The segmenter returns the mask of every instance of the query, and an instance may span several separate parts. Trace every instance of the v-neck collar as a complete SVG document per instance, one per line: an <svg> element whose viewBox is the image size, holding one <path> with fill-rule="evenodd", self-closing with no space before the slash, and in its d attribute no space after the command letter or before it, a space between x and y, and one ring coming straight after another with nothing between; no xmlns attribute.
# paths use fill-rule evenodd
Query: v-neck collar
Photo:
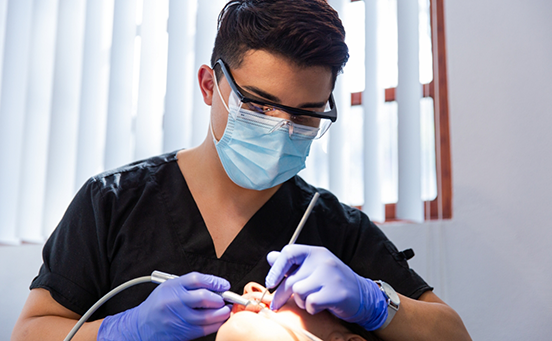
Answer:
<svg viewBox="0 0 552 341"><path fill-rule="evenodd" d="M284 234L290 230L288 221L293 217L291 202L285 198L290 197L289 189L284 183L274 194L248 221L225 250L221 257L217 257L213 241L198 207L188 187L186 181L182 176L182 187L181 195L184 202L184 207L189 208L181 218L185 225L190 227L184 241L187 251L196 253L226 262L255 263L258 256L266 256L266 251L273 243L277 236Z"/></svg>
<svg viewBox="0 0 552 341"><path fill-rule="evenodd" d="M242 281L253 268L264 267L269 268L265 257L271 250L280 250L289 240L300 218L300 212L303 202L293 202L294 194L294 179L285 182L271 198L259 209L245 225L230 244L220 258L217 258L213 242L197 205L180 170L175 157L174 167L169 167L170 187L164 187L166 201L173 223L173 228L190 271L197 271L225 277L233 283Z"/></svg>

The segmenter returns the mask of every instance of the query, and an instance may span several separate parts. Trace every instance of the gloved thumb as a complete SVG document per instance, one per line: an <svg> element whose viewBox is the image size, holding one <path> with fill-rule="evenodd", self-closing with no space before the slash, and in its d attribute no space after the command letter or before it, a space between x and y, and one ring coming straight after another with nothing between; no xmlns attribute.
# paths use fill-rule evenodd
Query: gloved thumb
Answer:
<svg viewBox="0 0 552 341"><path fill-rule="evenodd" d="M267 260L270 265L270 266L274 265L274 264L279 256L280 256L280 252L278 251L271 251L267 256Z"/></svg>
<svg viewBox="0 0 552 341"><path fill-rule="evenodd" d="M204 274L196 272L192 272L187 274L180 277L180 284L185 288L189 290L204 288L213 291L224 291L230 289L230 283L226 279L212 275Z"/></svg>

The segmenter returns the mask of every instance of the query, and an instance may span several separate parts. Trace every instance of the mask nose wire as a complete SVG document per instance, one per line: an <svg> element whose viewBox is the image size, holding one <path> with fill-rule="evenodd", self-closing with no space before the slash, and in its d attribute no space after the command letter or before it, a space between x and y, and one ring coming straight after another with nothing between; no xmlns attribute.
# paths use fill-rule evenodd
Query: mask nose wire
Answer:
<svg viewBox="0 0 552 341"><path fill-rule="evenodd" d="M285 126L289 127L288 128L288 133L290 138L291 138L293 134L293 130L294 126L292 122L288 120L283 120L279 122L269 131L269 134L273 133L276 130Z"/></svg>

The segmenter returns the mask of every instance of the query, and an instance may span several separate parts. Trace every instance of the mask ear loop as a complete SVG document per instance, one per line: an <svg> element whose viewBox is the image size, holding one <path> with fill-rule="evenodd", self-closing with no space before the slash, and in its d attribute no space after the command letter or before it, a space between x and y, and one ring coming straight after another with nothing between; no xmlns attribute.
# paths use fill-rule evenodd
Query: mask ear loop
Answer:
<svg viewBox="0 0 552 341"><path fill-rule="evenodd" d="M213 74L215 82L215 85L218 95L227 111L230 112L228 105L226 103L223 98L221 94L220 89L218 85L218 80L216 76L216 72L213 68Z"/></svg>
<svg viewBox="0 0 552 341"><path fill-rule="evenodd" d="M224 100L221 94L220 89L218 85L218 81L217 79L215 70L213 68L213 73L215 84L216 91L223 104L229 115L230 115L230 111L228 106ZM219 141L216 140L216 139L212 125L212 119L210 119L209 127L215 143L216 145Z"/></svg>

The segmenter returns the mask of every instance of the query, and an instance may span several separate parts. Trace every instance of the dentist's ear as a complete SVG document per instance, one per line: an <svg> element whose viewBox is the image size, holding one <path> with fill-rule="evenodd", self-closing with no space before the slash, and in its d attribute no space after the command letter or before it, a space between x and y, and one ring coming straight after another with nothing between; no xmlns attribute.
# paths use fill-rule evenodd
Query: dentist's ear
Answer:
<svg viewBox="0 0 552 341"><path fill-rule="evenodd" d="M208 66L204 64L200 68L198 72L198 80L200 88L205 104L211 106L216 89L214 88L215 86L214 70L213 70Z"/></svg>

